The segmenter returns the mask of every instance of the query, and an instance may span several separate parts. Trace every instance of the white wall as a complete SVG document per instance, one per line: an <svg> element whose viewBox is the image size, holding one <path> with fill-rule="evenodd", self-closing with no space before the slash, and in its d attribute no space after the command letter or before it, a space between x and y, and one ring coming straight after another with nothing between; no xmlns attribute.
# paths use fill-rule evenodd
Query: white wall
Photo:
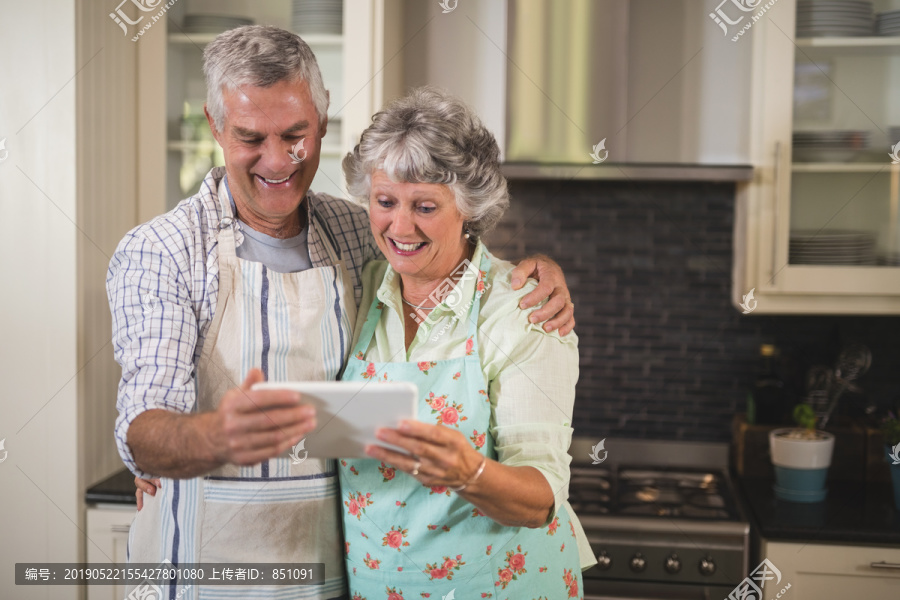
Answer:
<svg viewBox="0 0 900 600"><path fill-rule="evenodd" d="M77 598L78 590L69 586L14 588L13 563L31 561L79 561L82 489L78 485L77 419L76 278L76 149L75 26L75 3L71 0L44 0L40 2L4 2L0 22L0 139L7 138L8 157L0 165L0 212L5 226L0 242L2 292L0 296L0 374L0 439L6 438L7 459L0 466L0 596L7 598Z"/></svg>

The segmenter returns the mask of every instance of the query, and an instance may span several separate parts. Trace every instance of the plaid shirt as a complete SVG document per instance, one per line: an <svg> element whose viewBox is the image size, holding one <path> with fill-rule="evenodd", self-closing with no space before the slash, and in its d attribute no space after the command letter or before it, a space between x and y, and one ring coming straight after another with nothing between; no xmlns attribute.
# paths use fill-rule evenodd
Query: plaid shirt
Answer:
<svg viewBox="0 0 900 600"><path fill-rule="evenodd" d="M216 236L221 215L217 191L226 169L219 167L211 170L204 180L199 193L181 202L172 210L128 232L118 246L110 262L106 283L112 317L114 356L123 369L118 392L115 434L119 453L128 468L138 476L149 476L137 469L127 441L127 429L136 416L149 409L164 409L181 413L194 411L196 397L195 370L207 331L216 311L218 287L218 256ZM314 268L330 264L326 245L334 248L344 261L352 279L357 305L362 295L361 273L364 263L381 256L370 230L368 215L363 208L340 199L310 192L306 199L310 259ZM235 235L237 246L243 241L239 220Z"/></svg>

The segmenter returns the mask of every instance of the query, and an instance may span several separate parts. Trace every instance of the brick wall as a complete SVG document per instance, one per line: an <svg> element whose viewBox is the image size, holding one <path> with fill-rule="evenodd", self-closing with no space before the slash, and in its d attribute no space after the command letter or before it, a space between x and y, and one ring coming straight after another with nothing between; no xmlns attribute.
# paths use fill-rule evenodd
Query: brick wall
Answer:
<svg viewBox="0 0 900 600"><path fill-rule="evenodd" d="M840 410L847 415L862 413L866 404L891 401L900 395L900 317L800 317L743 315L730 305L734 188L733 184L528 181L512 181L510 187L514 202L501 224L485 238L492 252L507 259L545 252L563 265L576 307L577 331L580 341L580 372L574 420L577 435L595 438L618 437L712 441L729 441L732 415L745 410L747 391L755 377L759 344L774 343L783 350L782 371L798 395L802 389L803 375L810 364L832 364L843 342L860 341L871 348L874 358L871 370L861 381L865 393L848 396Z"/></svg>

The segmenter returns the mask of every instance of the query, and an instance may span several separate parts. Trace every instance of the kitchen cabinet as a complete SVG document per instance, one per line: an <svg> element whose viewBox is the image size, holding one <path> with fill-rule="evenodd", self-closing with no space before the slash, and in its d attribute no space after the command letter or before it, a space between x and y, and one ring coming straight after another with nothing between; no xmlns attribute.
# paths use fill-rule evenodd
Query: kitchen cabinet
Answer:
<svg viewBox="0 0 900 600"><path fill-rule="evenodd" d="M224 3L207 0L181 0L169 11L167 19L154 24L153 36L143 36L140 45L138 83L142 102L138 127L142 155L139 161L140 219L145 220L172 208L179 201L195 193L210 167L224 165L222 151L212 137L203 114L206 92L202 69L202 50L215 37L215 33L193 33L183 28L186 16L225 14L291 30L294 4L288 0L261 3L237 0ZM319 168L311 189L345 197L341 159L355 145L374 112L380 109L385 100L400 95L402 60L394 59L403 37L397 33L402 27L401 0L344 0L342 33L300 33L316 55L326 88L330 90L329 123L323 142Z"/></svg>
<svg viewBox="0 0 900 600"><path fill-rule="evenodd" d="M135 514L135 505L100 504L88 505L86 523L88 540L86 558L88 563L113 563L123 565L127 562L126 550L130 526ZM122 600L125 596L125 585L97 585L87 587L87 600Z"/></svg>
<svg viewBox="0 0 900 600"><path fill-rule="evenodd" d="M900 141L900 37L857 36L796 38L797 4L794 0L779 0L736 43L752 44L751 107L749 112L751 159L756 168L752 181L737 184L732 303L741 310L761 314L900 314L900 213L900 160L891 160L892 146ZM874 13L900 9L896 0L874 2ZM743 298L753 290L753 298Z"/></svg>
<svg viewBox="0 0 900 600"><path fill-rule="evenodd" d="M869 599L896 598L900 584L900 547L886 547L772 542L763 540L760 548L761 556L769 560L781 573L781 580L769 580L764 587L764 598L774 598L789 584L789 589L783 596L796 600L818 600L824 598L864 598Z"/></svg>

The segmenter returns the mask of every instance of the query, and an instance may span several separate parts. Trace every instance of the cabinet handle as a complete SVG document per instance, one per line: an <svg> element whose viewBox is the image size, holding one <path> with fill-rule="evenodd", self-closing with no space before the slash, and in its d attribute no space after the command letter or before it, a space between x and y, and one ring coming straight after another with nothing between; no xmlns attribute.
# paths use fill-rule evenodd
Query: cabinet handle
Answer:
<svg viewBox="0 0 900 600"><path fill-rule="evenodd" d="M116 524L111 526L111 531L117 533L129 533L130 529L130 524Z"/></svg>
<svg viewBox="0 0 900 600"><path fill-rule="evenodd" d="M781 141L777 141L775 145L775 154L774 159L775 163L773 180L774 190L773 230L774 236L774 242L772 250L771 273L770 285L775 285L777 273L776 269L779 243L778 232L778 213L780 201L781 156Z"/></svg>
<svg viewBox="0 0 900 600"><path fill-rule="evenodd" d="M888 563L884 561L876 562L870 563L870 568L879 569L883 569L900 570L900 563Z"/></svg>

